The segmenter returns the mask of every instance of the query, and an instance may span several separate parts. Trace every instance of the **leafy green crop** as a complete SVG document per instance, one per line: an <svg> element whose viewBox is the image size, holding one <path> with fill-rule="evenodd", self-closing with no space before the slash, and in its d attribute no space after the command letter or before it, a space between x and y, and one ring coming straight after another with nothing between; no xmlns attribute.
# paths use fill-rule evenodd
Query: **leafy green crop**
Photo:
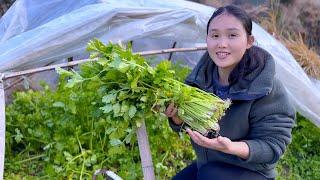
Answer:
<svg viewBox="0 0 320 180"><path fill-rule="evenodd" d="M320 179L320 138L319 140L320 133L320 129L311 123L311 122L300 115L298 115L297 122L297 126L293 130L293 137L292 142L282 158L281 159L277 167L279 173L279 177L276 179L283 180L287 179L292 180L300 179L309 180Z"/></svg>
<svg viewBox="0 0 320 180"><path fill-rule="evenodd" d="M12 179L90 179L94 171L102 168L111 169L126 179L142 179L142 173L135 132L140 119L134 117L142 114L142 107L146 105L146 97L135 98L142 89L136 86L135 93L123 91L122 93L108 90L108 86L104 86L96 75L105 73L102 80L115 87L120 84L112 83L107 79L117 79L121 84L121 75L101 71L103 66L100 61L83 64L80 68L80 72L70 72L60 69L61 77L57 90L53 91L46 86L43 91L29 91L16 93L13 103L6 107L6 140L5 179ZM188 141L184 134L180 134L181 141L176 140L177 134L171 131L166 118L152 113L146 113L144 118L147 122L147 127L157 179L165 179L174 175L177 170L182 168L194 159L194 154ZM176 75L176 79L184 79L190 69L175 65L173 68L185 73ZM121 104L112 104L112 113L108 113L107 105L115 101L115 96L124 100ZM136 78L131 78L133 86Z"/></svg>
<svg viewBox="0 0 320 180"><path fill-rule="evenodd" d="M189 86L179 81L174 78L175 73L171 68L171 63L168 61L162 61L154 68L148 65L141 55L134 55L129 49L125 50L118 45L109 44L105 45L98 40L92 40L89 44L87 50L91 52L91 58L97 58L97 62L88 63L82 66L80 73L74 71L70 72L62 69L57 69L58 73L62 76L70 78L65 86L68 88L77 88L95 83L96 88L103 88L103 96L102 100L103 106L99 108L111 118L115 118L135 121L136 126L139 127L142 119L154 116L153 118L158 118L158 111L163 113L168 103L173 102L178 106L179 115L184 122L194 129L203 134L210 130L219 130L218 121L224 113L225 109L229 107L230 103L222 100L211 93L205 92L197 88Z"/></svg>
<svg viewBox="0 0 320 180"><path fill-rule="evenodd" d="M44 91L29 91L16 93L13 102L6 107L6 132L5 179L90 179L95 170L103 168L112 170L125 179L142 179L142 173L135 131L137 122L118 117L113 117L113 114L105 113L101 108L106 106L106 102L111 101L112 97L106 95L106 87L100 86L100 81L94 76L103 70L98 60L96 63L92 62L82 65L79 72L63 72L57 89L53 91L44 85ZM154 165L157 179L168 179L196 158L190 144L188 136L182 133L178 136L169 128L167 119L161 116L155 118L154 113L145 119L147 127ZM280 176L276 179L319 179L319 165L320 161L319 142L320 130L302 117L298 115L298 126L293 129L293 140L277 168ZM171 75L180 82L184 80L190 69L179 65L173 65L172 70L178 73ZM121 77L116 74L109 73L107 78L116 78ZM132 108L129 117L138 112ZM93 78L84 83L80 83L84 78ZM144 97L138 101L144 103ZM124 113L120 111L115 108L119 114ZM76 78L67 78L74 75ZM67 85L71 87L65 89Z"/></svg>

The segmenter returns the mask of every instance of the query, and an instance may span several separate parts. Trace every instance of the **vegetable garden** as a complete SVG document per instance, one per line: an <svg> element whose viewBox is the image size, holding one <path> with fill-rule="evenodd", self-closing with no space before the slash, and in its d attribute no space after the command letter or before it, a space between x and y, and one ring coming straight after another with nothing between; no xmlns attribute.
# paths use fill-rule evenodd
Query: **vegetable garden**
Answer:
<svg viewBox="0 0 320 180"><path fill-rule="evenodd" d="M78 71L69 71L59 68L55 69L60 75L60 79L57 89L53 90L43 82L43 91L35 91L17 92L13 101L6 109L6 132L5 179L91 179L95 169L109 169L126 179L139 179L143 177L139 154L138 141L135 133L145 119L149 139L151 152L155 170L156 179L168 179L179 170L195 159L188 137L184 133L176 134L169 127L167 118L159 112L163 111L167 103L173 101L183 104L189 98L198 92L190 90L182 82L191 69L180 64L172 64L168 61L163 61L154 67L149 66L142 56L132 54L130 49L124 50L118 45L103 45L100 41L94 40L89 44L88 49L91 53L91 58L97 59L81 65ZM279 179L296 179L310 177L319 177L318 171L309 170L307 164L311 161L315 165L319 165L319 154L306 148L319 147L320 141L316 138L306 139L307 134L305 130L301 133L302 128L313 128L313 132L320 134L319 130L299 115L297 126L294 130L294 136L293 143L278 165L277 169L280 174ZM221 116L228 103L213 99L218 106L217 115ZM200 99L205 100L204 104L209 105L208 96ZM303 166L298 166L297 161L302 162ZM203 113L195 116L199 118ZM201 91L201 95L207 95ZM199 109L193 109L194 113ZM212 117L216 120L220 117ZM212 106L207 109L214 109ZM300 146L303 141L304 145Z"/></svg>
<svg viewBox="0 0 320 180"><path fill-rule="evenodd" d="M44 84L44 91L36 92L31 91L17 93L13 103L7 107L6 171L19 174L21 168L26 168L26 174L49 178L53 177L85 179L90 178L95 170L103 168L112 169L118 172L123 177L141 178L141 174L137 172L140 160L137 151L137 139L135 135L137 129L144 125L145 120L152 126L147 128L151 134L157 132L162 136L174 139L172 133L166 128L167 121L165 117L161 115L168 103L175 102L179 107L180 116L186 119L185 124L203 133L207 133L207 130L218 130L217 122L223 114L225 109L229 106L229 102L224 102L212 94L207 93L196 88L185 85L182 81L188 70L180 66L176 66L182 74L177 76L169 61L163 61L154 68L148 65L140 55L135 55L129 50L124 50L118 45L105 45L95 39L88 44L88 51L92 51L91 58L98 60L85 63L80 66L80 72L68 71L57 67L57 72L60 76L60 81L57 90L53 91ZM160 152L155 153L161 155L162 161L155 164L159 172L166 164L166 157L176 153L166 151L167 147L162 147ZM122 159L125 153L129 159ZM183 152L180 156L186 156ZM184 149L177 149L178 152ZM160 142L162 138L155 142ZM185 144L182 140L180 143Z"/></svg>
<svg viewBox="0 0 320 180"><path fill-rule="evenodd" d="M130 47L126 50L117 45L104 45L97 41L93 41L88 49L94 61L90 61L72 69L67 66L79 63L72 62L62 68L57 68L60 78L56 88L52 89L45 81L41 83L42 91L29 90L16 92L11 103L6 104L5 113L0 109L0 119L6 119L5 130L5 146L4 179L91 179L96 169L110 169L125 179L142 179L144 170L141 165L140 150L136 131L145 125L148 136L155 175L155 179L170 179L173 175L195 159L195 155L191 147L188 136L182 132L178 134L170 130L167 118L161 113L167 103L174 101L181 105L186 99L190 102L190 95L199 93L204 96L198 99L201 104L209 105L207 94L190 89L182 83L190 70L186 65L187 59L182 59L184 63L173 63L165 60L154 66L147 65L154 63L152 58L144 58L131 52ZM310 77L319 79L319 56L315 50L320 47L313 48L306 44L306 37L311 44L319 38L316 31L317 19L312 17L319 12L315 5L305 5L299 1L295 1L300 7L294 7L289 6L287 12L279 8L261 11L253 8L252 13L263 18L256 21L283 43L294 54L295 59ZM277 166L278 180L294 179L320 179L320 129L311 123L312 119L308 119L298 114L292 142ZM170 40L174 37L179 43L186 40L178 34L191 34L195 37L200 36L193 31L173 33L170 28L183 26L183 30L200 29L198 33L203 34L201 30L202 26L194 22L202 22L204 15L199 13L207 10L196 11L190 7L187 12L179 11L178 7L172 5L172 12L184 13L177 22L167 29L171 33L161 29L167 35L174 35L164 37ZM52 28L46 29L54 40L39 39L22 35L21 39L34 42L30 52L35 52L27 56L23 56L24 47L18 45L13 52L10 48L11 55L22 55L12 60L21 62L29 58L30 62L38 58L38 54L49 59L52 48L56 46L54 36L56 31ZM204 119L212 119L216 121L229 104L214 98L211 102L215 102L220 107L217 114L203 113L199 114L190 113L188 106L184 106L181 115L199 117L204 114ZM298 19L308 20L307 23L300 22L311 30L306 32L317 36L299 35L297 29L290 26L294 22L299 25ZM208 122L198 122L198 130L204 133L208 129L216 129L215 122L207 128ZM274 44L263 44L272 40L258 37L258 43L267 48L279 50ZM282 79L287 85L296 82L301 83L308 91L306 84L300 78L290 81ZM114 33L120 30L111 21L101 26L109 26ZM290 59L283 60L282 56L273 54L283 67ZM104 4L100 4L103 13L100 12L97 5L95 14L101 18L105 12ZM285 77L300 72L290 66L289 73L282 72ZM64 39L68 40L66 30L56 36L58 40ZM285 12L294 13L299 12L302 16L287 18ZM136 36L125 37L124 41L130 39L149 38L140 34ZM128 13L132 21L141 20L139 15ZM160 32L155 22L153 31L148 32L150 36ZM78 12L83 20L85 12L90 14L90 8ZM209 109L217 109L209 106L198 106L205 113ZM90 37L97 34L84 31L82 37ZM5 50L0 53L0 57L11 58ZM310 96L306 96L301 99L313 99L316 94L310 91ZM0 81L0 100L4 96L3 92L2 81ZM10 43L2 43L0 50L10 46ZM158 17L153 13L145 12L151 18ZM35 34L39 34L39 29L28 29ZM78 39L75 44L80 44L88 39ZM67 40L61 47L71 47ZM294 89L288 86L292 93L300 93ZM55 25L61 29L64 21ZM17 73L9 73L13 76L24 75ZM192 120L185 123L192 127ZM187 41L198 42L195 38ZM0 102L0 106L4 109L4 103ZM279 1L270 1L271 5ZM79 16L73 12L73 18ZM24 24L33 24L27 20ZM281 55L286 54L280 48ZM160 16L166 16L164 11ZM100 24L96 20L93 24ZM26 73L35 73L30 70ZM115 34L115 39L120 38ZM303 14L309 15L304 18ZM195 15L187 18L191 14ZM110 19L115 18L110 15Z"/></svg>

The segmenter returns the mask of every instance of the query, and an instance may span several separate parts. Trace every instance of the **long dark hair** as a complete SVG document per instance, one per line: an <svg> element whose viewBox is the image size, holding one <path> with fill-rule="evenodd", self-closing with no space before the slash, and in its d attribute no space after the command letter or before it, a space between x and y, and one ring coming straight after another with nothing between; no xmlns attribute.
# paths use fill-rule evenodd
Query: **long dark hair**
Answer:
<svg viewBox="0 0 320 180"><path fill-rule="evenodd" d="M242 58L238 64L229 75L229 81L230 85L233 84L237 82L239 83L240 87L244 88L256 77L245 77L249 74L254 71L258 71L258 73L261 72L264 67L265 62L265 58L252 58L253 51L251 47L245 51L245 52ZM247 36L247 38L252 35L252 20L251 18L245 11L238 7L233 5L229 5L227 6L221 7L216 10L212 15L209 20L207 24L207 34L208 36L209 26L212 20L218 16L224 13L231 15L232 15L240 21L244 28L246 32Z"/></svg>

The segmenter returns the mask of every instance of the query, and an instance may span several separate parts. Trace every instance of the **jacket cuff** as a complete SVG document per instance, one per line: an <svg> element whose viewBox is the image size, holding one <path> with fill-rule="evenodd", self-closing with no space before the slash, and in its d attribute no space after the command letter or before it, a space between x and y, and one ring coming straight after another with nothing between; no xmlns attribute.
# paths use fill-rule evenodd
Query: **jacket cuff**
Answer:
<svg viewBox="0 0 320 180"><path fill-rule="evenodd" d="M249 148L249 155L248 159L242 161L246 162L261 163L271 162L274 157L274 153L273 151L268 144L258 140L244 140L243 142L247 143L247 144Z"/></svg>

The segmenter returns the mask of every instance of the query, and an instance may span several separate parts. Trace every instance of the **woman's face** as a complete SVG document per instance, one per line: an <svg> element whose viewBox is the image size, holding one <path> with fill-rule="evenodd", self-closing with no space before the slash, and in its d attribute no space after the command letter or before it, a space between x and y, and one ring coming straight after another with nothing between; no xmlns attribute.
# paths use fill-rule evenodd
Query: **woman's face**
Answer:
<svg viewBox="0 0 320 180"><path fill-rule="evenodd" d="M232 15L226 14L221 14L216 17L210 22L208 32L207 38L206 38L208 49L209 54L211 58L218 67L222 69L231 71L240 61L244 54L246 50L252 46L254 40L252 36L248 36L241 22L236 18Z"/></svg>

